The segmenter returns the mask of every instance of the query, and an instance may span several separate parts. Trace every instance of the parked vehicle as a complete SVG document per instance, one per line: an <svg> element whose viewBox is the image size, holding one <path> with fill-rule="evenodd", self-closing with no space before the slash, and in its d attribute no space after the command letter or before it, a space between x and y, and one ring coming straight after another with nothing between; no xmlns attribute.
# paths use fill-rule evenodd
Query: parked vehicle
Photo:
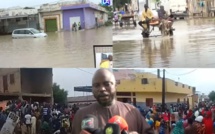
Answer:
<svg viewBox="0 0 215 134"><path fill-rule="evenodd" d="M172 14L176 20L177 17L178 18L183 19L188 16L188 11L187 0L169 0L169 2L170 14Z"/></svg>
<svg viewBox="0 0 215 134"><path fill-rule="evenodd" d="M22 29L15 29L12 33L12 38L36 38L43 37L47 37L47 34L40 31L36 29L32 28L24 28Z"/></svg>

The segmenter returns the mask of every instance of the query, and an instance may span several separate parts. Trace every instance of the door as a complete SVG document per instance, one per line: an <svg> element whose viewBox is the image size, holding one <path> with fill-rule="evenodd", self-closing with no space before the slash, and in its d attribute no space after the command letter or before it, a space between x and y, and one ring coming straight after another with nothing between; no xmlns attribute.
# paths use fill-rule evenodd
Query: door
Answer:
<svg viewBox="0 0 215 134"><path fill-rule="evenodd" d="M26 37L25 30L20 30L19 33L19 38L25 38Z"/></svg>
<svg viewBox="0 0 215 134"><path fill-rule="evenodd" d="M45 20L46 32L54 32L58 30L57 27L57 20L55 19L47 19Z"/></svg>
<svg viewBox="0 0 215 134"><path fill-rule="evenodd" d="M3 77L3 88L4 92L8 92L8 86L7 75L6 75L4 76Z"/></svg>
<svg viewBox="0 0 215 134"><path fill-rule="evenodd" d="M25 34L26 38L30 38L34 37L33 33L31 31L27 30L25 30Z"/></svg>
<svg viewBox="0 0 215 134"><path fill-rule="evenodd" d="M72 27L75 22L77 25L78 26L79 21L81 24L81 20L80 17L70 17L70 30L72 30Z"/></svg>
<svg viewBox="0 0 215 134"><path fill-rule="evenodd" d="M152 107L153 105L153 98L146 98L146 106L148 107Z"/></svg>

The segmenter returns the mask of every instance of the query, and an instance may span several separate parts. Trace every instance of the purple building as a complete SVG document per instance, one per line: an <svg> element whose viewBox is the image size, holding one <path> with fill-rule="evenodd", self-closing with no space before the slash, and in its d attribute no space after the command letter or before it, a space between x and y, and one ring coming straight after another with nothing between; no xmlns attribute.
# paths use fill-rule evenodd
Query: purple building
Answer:
<svg viewBox="0 0 215 134"><path fill-rule="evenodd" d="M62 9L63 17L63 29L66 30L70 30L72 29L72 25L75 21L78 24L80 21L82 29L88 29L95 28L97 23L98 15L100 12L104 12L99 9L98 6L95 6L91 4L82 4L80 5L64 6L60 9Z"/></svg>

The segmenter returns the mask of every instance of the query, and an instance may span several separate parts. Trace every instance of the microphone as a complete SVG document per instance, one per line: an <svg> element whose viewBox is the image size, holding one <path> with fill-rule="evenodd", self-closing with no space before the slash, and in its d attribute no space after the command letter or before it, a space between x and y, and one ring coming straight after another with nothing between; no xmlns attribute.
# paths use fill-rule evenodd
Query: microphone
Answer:
<svg viewBox="0 0 215 134"><path fill-rule="evenodd" d="M107 123L104 129L104 134L121 134L120 126L117 124L111 123Z"/></svg>
<svg viewBox="0 0 215 134"><path fill-rule="evenodd" d="M96 116L92 115L88 114L90 115L87 115L82 119L81 128L82 129L81 134L100 134L101 132L101 131L98 126L98 118Z"/></svg>
<svg viewBox="0 0 215 134"><path fill-rule="evenodd" d="M125 131L123 132L128 131L128 125L124 118L120 117L122 116L115 115L117 116L113 116L113 117L109 119L108 123L117 124L119 125L120 129L121 132Z"/></svg>

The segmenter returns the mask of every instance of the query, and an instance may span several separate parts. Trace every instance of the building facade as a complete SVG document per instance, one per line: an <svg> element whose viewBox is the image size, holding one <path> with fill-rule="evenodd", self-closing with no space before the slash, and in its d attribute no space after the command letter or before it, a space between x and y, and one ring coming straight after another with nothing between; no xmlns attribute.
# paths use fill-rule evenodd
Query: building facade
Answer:
<svg viewBox="0 0 215 134"><path fill-rule="evenodd" d="M50 32L61 31L63 29L63 25L62 25L63 23L61 7L61 3L58 3L54 4L45 4L40 7L39 12L39 17L40 29L45 31L46 32Z"/></svg>
<svg viewBox="0 0 215 134"><path fill-rule="evenodd" d="M113 69L113 72L115 76L117 84L117 98L119 101L131 103L138 106L147 107L153 106L153 104L161 104L162 102L162 79L159 74L160 73L158 70L157 74L148 73L146 72L129 69ZM176 81L166 78L165 81L165 102L168 106L168 104L183 103L183 102L188 103L190 107L193 107L198 97L196 99L195 91L196 91L195 87L192 87ZM82 87L76 87L75 86L74 91L85 92L92 92L92 87L90 86L84 86ZM85 103L87 103L87 99L85 99Z"/></svg>
<svg viewBox="0 0 215 134"><path fill-rule="evenodd" d="M80 23L82 28L85 29L90 29L94 28L98 25L100 24L98 23L102 21L100 20L108 20L108 16L105 10L100 7L97 5L92 4L88 3L90 4L81 4L68 6L64 6L61 8L63 13L63 29L67 31L72 29L72 26L75 22L76 24ZM99 17L101 18L98 18Z"/></svg>
<svg viewBox="0 0 215 134"><path fill-rule="evenodd" d="M39 101L37 102L46 101L51 102L53 101L52 82L52 69L47 69L49 68L43 69L14 69L10 68L12 69L0 69L0 101L8 100L13 99L17 99L19 98L30 101Z"/></svg>
<svg viewBox="0 0 215 134"><path fill-rule="evenodd" d="M33 9L17 8L12 9L8 9L2 10L0 12L0 34L11 34L14 29L23 28L34 28L38 29L39 25L38 13L37 9Z"/></svg>
<svg viewBox="0 0 215 134"><path fill-rule="evenodd" d="M126 102L132 102L137 105L143 106L144 107L148 106L153 106L153 104L161 104L162 100L162 79L159 75L158 73L157 75L150 73L136 72L132 72L129 70L124 70L122 71L118 70L114 72L117 82L117 96L119 100ZM165 100L166 104L180 103L189 101L189 105L192 107L193 106L192 95L193 97L194 88L188 85L183 84L166 78L165 81Z"/></svg>

